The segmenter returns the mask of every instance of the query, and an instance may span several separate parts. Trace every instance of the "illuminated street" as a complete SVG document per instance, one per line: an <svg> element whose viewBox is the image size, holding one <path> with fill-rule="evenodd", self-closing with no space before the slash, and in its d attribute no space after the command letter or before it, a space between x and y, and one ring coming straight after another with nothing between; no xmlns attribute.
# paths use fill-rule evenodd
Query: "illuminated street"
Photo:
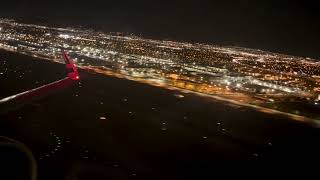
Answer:
<svg viewBox="0 0 320 180"><path fill-rule="evenodd" d="M116 33L108 34L85 29L57 28L20 23L3 18L0 22L0 48L6 50L61 63L61 49L67 50L80 68L108 76L128 79L167 89L174 89L206 95L219 100L224 103L250 107L259 111L287 116L294 120L317 124L319 119L320 99L320 62L314 59L297 57L237 47L229 47L201 44L194 44L178 42L154 40L133 36L120 35Z"/></svg>

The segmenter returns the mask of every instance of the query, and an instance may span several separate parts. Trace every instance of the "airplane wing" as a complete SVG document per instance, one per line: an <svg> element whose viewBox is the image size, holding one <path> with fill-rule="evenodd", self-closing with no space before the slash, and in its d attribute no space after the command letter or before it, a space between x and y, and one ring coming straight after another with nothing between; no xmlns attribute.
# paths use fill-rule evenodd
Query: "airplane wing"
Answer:
<svg viewBox="0 0 320 180"><path fill-rule="evenodd" d="M64 78L54 82L32 89L13 95L2 99L0 99L0 114L5 113L20 106L33 100L34 99L48 95L51 92L53 92L57 90L62 89L71 85L75 83L72 82L79 80L80 77L77 68L72 59L71 59L66 51L62 51L63 57L65 61L68 72L67 77Z"/></svg>

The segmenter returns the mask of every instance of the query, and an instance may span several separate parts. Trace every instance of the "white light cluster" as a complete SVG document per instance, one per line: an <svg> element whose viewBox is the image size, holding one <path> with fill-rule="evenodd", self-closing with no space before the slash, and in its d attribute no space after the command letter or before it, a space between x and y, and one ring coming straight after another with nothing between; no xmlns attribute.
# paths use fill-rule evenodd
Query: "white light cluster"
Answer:
<svg viewBox="0 0 320 180"><path fill-rule="evenodd" d="M74 37L67 34L59 34L59 37L65 39L69 39Z"/></svg>

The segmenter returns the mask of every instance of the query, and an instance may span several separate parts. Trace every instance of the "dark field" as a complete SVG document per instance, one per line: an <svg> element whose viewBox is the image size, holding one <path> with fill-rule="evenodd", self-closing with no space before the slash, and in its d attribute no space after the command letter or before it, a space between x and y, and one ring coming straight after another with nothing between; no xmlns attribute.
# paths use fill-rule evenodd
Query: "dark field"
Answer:
<svg viewBox="0 0 320 180"><path fill-rule="evenodd" d="M0 135L14 138L26 144L33 152L37 160L39 168L39 178L47 180L66 179L96 179L141 179L145 178L162 179L203 179L207 176L211 179L220 175L229 176L236 173L247 174L258 172L263 175L282 173L316 173L314 163L318 163L318 147L319 131L306 124L299 123L282 117L265 114L246 108L230 106L218 101L191 94L184 94L183 99L176 96L182 92L163 89L127 80L104 76L80 70L81 80L68 87L47 95L22 104L13 104L11 110L5 111L0 109ZM64 65L16 54L0 51L0 86L0 99L65 77L65 70Z"/></svg>

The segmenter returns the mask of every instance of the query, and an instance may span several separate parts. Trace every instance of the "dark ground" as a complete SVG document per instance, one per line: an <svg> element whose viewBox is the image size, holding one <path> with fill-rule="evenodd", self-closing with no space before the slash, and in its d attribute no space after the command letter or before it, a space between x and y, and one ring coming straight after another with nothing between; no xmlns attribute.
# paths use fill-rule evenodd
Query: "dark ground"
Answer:
<svg viewBox="0 0 320 180"><path fill-rule="evenodd" d="M23 105L11 111L0 114L0 135L8 136L24 143L32 150L38 162L39 168L39 177L46 180L71 179L77 175L83 177L77 179L105 179L111 177L118 179L128 179L152 177L156 179L200 179L234 175L249 175L255 172L260 173L259 177L269 175L274 175L278 172L291 174L304 173L312 174L317 172L314 163L318 163L318 131L307 125L295 122L282 117L273 116L245 108L228 106L218 101L191 94L184 94L185 98L178 98L174 94L182 94L177 91L167 90L131 81L80 71L82 79L79 83ZM1 98L60 79L65 76L64 65L58 64L21 55L0 51L0 84L0 94ZM22 72L26 73L22 77L18 77Z"/></svg>

